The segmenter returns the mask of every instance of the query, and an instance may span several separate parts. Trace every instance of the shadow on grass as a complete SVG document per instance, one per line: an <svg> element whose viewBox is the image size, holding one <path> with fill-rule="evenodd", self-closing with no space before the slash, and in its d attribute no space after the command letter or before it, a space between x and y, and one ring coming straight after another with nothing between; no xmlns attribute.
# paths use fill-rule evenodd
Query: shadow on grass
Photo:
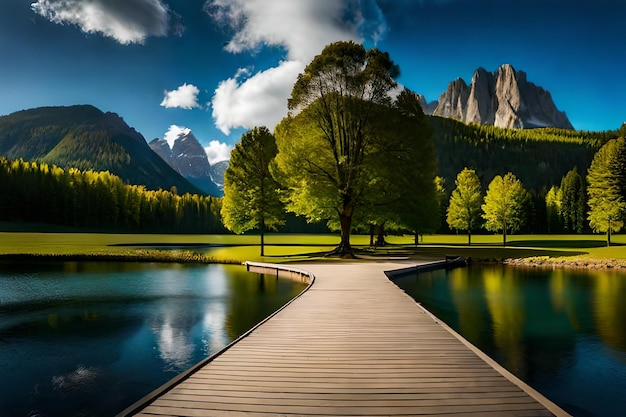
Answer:
<svg viewBox="0 0 626 417"><path fill-rule="evenodd" d="M448 256L460 256L474 260L500 261L506 259L515 258L538 257L566 257L584 255L589 253L582 250L564 250L550 249L522 247L509 246L505 247L499 246L485 246L481 245L476 247L468 246L427 246L412 248L413 256L419 257L440 258L444 258Z"/></svg>
<svg viewBox="0 0 626 417"><path fill-rule="evenodd" d="M571 248L575 249L596 248L605 247L607 246L606 241L598 240L523 240L519 241L511 241L508 245L514 247L552 248ZM612 246L623 246L623 244L616 243L612 243Z"/></svg>
<svg viewBox="0 0 626 417"><path fill-rule="evenodd" d="M437 260L452 256L459 256L477 261L499 261L512 258L541 257L568 257L589 254L582 250L563 250L544 248L531 248L525 244L518 247L511 245L506 247L495 245L466 246L456 245L400 246L396 245L380 247L375 249L365 248L359 248L355 250L355 255L367 255L372 258L399 257L406 257L410 259ZM328 259L328 251L316 251L279 255L265 256L269 258L279 258L296 260L304 258L315 259Z"/></svg>

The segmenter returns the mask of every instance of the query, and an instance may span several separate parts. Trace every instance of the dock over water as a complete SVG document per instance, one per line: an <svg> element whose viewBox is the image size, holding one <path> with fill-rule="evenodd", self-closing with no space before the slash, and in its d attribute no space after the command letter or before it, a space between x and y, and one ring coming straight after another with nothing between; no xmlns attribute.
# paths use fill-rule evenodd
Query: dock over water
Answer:
<svg viewBox="0 0 626 417"><path fill-rule="evenodd" d="M429 313L388 279L386 271L405 270L412 265L403 261L387 262L350 262L298 264L295 272L281 272L269 264L252 264L250 269L275 274L289 274L297 278L310 272L316 281L302 295L226 349L125 411L120 415L155 416L421 416L427 415L448 416L568 416L564 411L498 365Z"/></svg>

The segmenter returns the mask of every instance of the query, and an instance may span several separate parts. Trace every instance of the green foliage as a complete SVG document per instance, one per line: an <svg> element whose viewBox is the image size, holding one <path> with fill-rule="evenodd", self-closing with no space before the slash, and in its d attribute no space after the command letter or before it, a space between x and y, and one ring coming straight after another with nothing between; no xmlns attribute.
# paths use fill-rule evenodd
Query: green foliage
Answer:
<svg viewBox="0 0 626 417"><path fill-rule="evenodd" d="M447 183L453 183L456 175L465 167L476 170L483 186L496 175L502 175L507 172L514 172L527 187L538 192L544 187L548 190L552 185L559 184L563 176L573 167L577 167L579 172L586 172L595 152L607 141L618 136L618 131L596 132L575 131L552 128L530 129L507 129L484 125L465 124L456 120L432 116L428 119L433 127L438 160L439 175L443 176Z"/></svg>
<svg viewBox="0 0 626 417"><path fill-rule="evenodd" d="M465 167L457 176L455 183L456 187L452 192L449 205L447 211L447 223L451 229L464 230L468 231L468 245L471 244L471 232L480 227L480 220L482 197L480 181L475 171Z"/></svg>
<svg viewBox="0 0 626 417"><path fill-rule="evenodd" d="M355 218L355 223L359 225L377 225L379 230L379 244L383 243L384 230L409 231L416 234L421 234L435 231L438 225L438 201L435 182L436 166L436 159L432 132L425 119L417 95L406 88L398 96L392 107L381 106L376 112L374 123L375 129L378 133L371 143L370 151L365 161L366 174L369 179L369 187Z"/></svg>
<svg viewBox="0 0 626 417"><path fill-rule="evenodd" d="M389 172L387 188L391 183L400 187L400 194L395 211L399 213L400 223L404 228L413 232L416 236L428 233L434 233L439 225L439 214L442 192L441 178L437 177L437 159L432 130L422 110L417 94L405 88L398 96L394 105L399 114L395 122L386 129L393 133L402 146L395 146L397 152L390 152L391 159L383 162L387 168L395 171ZM389 117L388 121L395 119Z"/></svg>
<svg viewBox="0 0 626 417"><path fill-rule="evenodd" d="M607 245L611 245L611 233L620 231L623 226L626 213L626 141L624 136L606 143L595 155L592 162L587 175L588 186L587 190L589 198L588 203L590 208L588 218L591 227L595 232L607 232Z"/></svg>
<svg viewBox="0 0 626 417"><path fill-rule="evenodd" d="M508 232L515 232L524 224L525 218L524 208L529 198L529 194L524 188L520 180L517 179L515 175L509 172L504 177L496 176L490 183L482 207L486 230L495 232L502 231L503 235L503 245L506 245L506 237Z"/></svg>
<svg viewBox="0 0 626 417"><path fill-rule="evenodd" d="M294 85L289 102L289 116L276 127L275 131L279 153L276 159L281 180L287 187L287 208L295 213L306 216L309 221L337 219L342 239L338 251L343 254L351 252L350 239L353 216L358 207L364 205L369 191L379 188L375 182L380 181L373 156L384 151L381 132L376 125L378 119L391 104L389 93L396 85L394 78L399 74L398 69L387 54L374 49L368 51L361 45L350 42L336 42L328 46L307 66Z"/></svg>
<svg viewBox="0 0 626 417"><path fill-rule="evenodd" d="M280 186L272 176L269 167L278 152L275 139L266 127L257 127L247 132L231 153L230 163L225 173L224 196L221 212L224 224L227 228L239 234L252 229L258 228L261 233L261 257L264 253L264 243L263 236L266 229L276 230L278 226L284 223L284 209L280 201Z"/></svg>
<svg viewBox="0 0 626 417"><path fill-rule="evenodd" d="M553 233L561 230L561 217L562 195L561 188L553 185L545 196L546 212L548 227L548 232Z"/></svg>
<svg viewBox="0 0 626 417"><path fill-rule="evenodd" d="M130 127L115 113L105 113L92 106L84 105L67 107L45 107L17 112L7 116L0 116L0 154L9 159L21 159L55 165L65 169L76 168L82 171L108 171L130 184L144 184L149 190L168 189L174 185L181 194L186 192L199 193L198 189L181 176L149 148L143 136Z"/></svg>
<svg viewBox="0 0 626 417"><path fill-rule="evenodd" d="M565 230L571 232L582 233L585 225L586 209L586 202L587 198L585 184L583 178L579 175L576 166L562 178L560 189L560 215L563 220Z"/></svg>
<svg viewBox="0 0 626 417"><path fill-rule="evenodd" d="M86 229L163 232L208 233L223 232L223 227L213 208L220 200L216 198L187 194L181 196L162 190L151 191L142 186L125 184L120 178L108 172L83 171L73 168L65 170L54 165L18 160L9 160L0 156L0 221L15 221L54 224Z"/></svg>

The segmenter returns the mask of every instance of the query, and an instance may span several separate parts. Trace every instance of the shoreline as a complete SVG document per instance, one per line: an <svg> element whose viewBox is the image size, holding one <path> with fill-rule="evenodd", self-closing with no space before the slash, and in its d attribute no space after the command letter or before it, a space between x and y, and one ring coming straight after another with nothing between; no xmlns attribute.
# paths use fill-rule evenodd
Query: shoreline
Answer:
<svg viewBox="0 0 626 417"><path fill-rule="evenodd" d="M538 257L518 258L511 258L503 260L502 263L506 265L535 268L557 269L555 268L572 269L599 270L603 269L610 270L626 270L626 260L614 259L604 259L573 257L565 257L553 258L546 256L536 256Z"/></svg>
<svg viewBox="0 0 626 417"><path fill-rule="evenodd" d="M172 251L164 251L156 249L146 249L129 252L119 253L62 254L31 253L13 254L0 254L0 262L7 261L61 261L70 262L74 261L93 262L147 262L170 263L205 264L242 264L246 261L235 258L216 258L209 255L184 250ZM492 264L496 263L518 267L553 269L608 270L626 271L626 259L609 258L605 259L580 257L581 256L564 257L534 256L532 257L499 259L495 258L475 258L469 257L465 258L468 264Z"/></svg>

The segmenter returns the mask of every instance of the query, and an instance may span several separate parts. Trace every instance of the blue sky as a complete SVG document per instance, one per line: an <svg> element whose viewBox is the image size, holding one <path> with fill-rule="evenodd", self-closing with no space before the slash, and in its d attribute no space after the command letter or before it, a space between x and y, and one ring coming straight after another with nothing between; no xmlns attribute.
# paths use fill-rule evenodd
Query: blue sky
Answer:
<svg viewBox="0 0 626 417"><path fill-rule="evenodd" d="M329 42L351 39L388 52L401 69L400 83L432 100L437 99L451 81L459 77L469 82L476 67L494 71L504 62L528 73L528 80L550 91L558 108L566 112L575 128L586 130L617 129L626 119L626 32L626 1L618 0L182 0L0 0L0 115L37 106L91 104L102 110L116 112L149 141L165 135L172 126L190 128L216 160L222 158L246 129L259 124L272 128L286 113L286 100L299 71Z"/></svg>

